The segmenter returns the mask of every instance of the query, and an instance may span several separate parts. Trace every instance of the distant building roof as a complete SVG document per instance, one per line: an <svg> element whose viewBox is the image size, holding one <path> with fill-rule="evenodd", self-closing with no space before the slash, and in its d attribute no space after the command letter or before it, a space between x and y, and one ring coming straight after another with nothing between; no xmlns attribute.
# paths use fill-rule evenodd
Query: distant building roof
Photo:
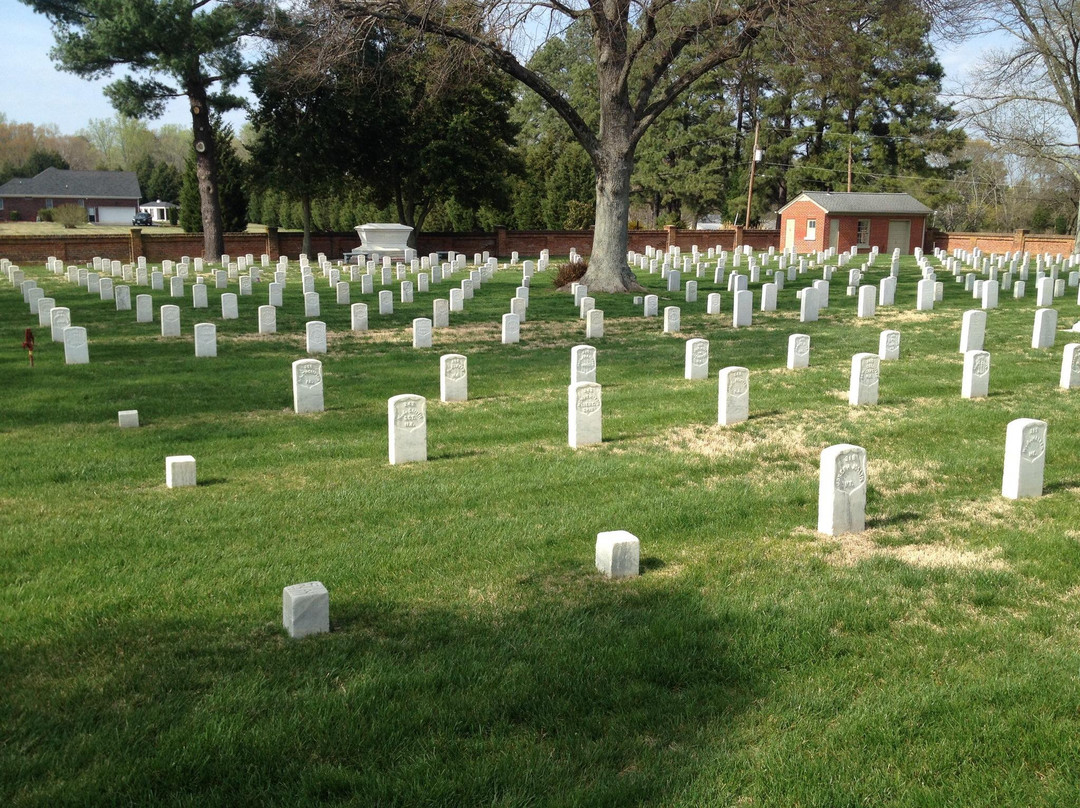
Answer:
<svg viewBox="0 0 1080 808"><path fill-rule="evenodd" d="M827 213L848 214L893 214L916 215L930 214L932 210L907 193L835 192L825 192L811 191L802 193L782 208L781 213L796 202L808 200L816 204Z"/></svg>
<svg viewBox="0 0 1080 808"><path fill-rule="evenodd" d="M170 209L179 207L176 204L159 200L152 201L143 203L139 206L140 210L150 208L159 208Z"/></svg>
<svg viewBox="0 0 1080 808"><path fill-rule="evenodd" d="M0 196L18 197L77 198L102 198L137 199L142 196L136 173L119 171L84 171L66 170L50 167L32 178L14 178L0 187Z"/></svg>

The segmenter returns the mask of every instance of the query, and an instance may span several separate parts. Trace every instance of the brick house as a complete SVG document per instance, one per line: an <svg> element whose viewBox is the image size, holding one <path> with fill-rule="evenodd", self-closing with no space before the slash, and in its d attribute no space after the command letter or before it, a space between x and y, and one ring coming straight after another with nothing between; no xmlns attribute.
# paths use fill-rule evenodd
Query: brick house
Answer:
<svg viewBox="0 0 1080 808"><path fill-rule="evenodd" d="M897 246L902 254L909 254L924 244L926 232L926 217L933 211L907 193L821 192L803 192L781 209L781 245L785 250L794 247L798 253L815 252L831 247L842 253L855 246L867 251L876 245L882 253L891 253Z"/></svg>
<svg viewBox="0 0 1080 808"><path fill-rule="evenodd" d="M84 171L66 170L50 167L32 178L15 178L0 186L0 220L36 221L40 210L67 204L75 204L87 208L88 221L106 224L130 224L138 208L141 191L136 174L132 172L110 171Z"/></svg>

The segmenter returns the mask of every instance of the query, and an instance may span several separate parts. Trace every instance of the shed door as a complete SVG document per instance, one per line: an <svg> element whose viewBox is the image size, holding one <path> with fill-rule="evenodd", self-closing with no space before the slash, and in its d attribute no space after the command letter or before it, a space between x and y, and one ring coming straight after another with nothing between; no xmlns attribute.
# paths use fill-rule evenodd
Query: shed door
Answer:
<svg viewBox="0 0 1080 808"><path fill-rule="evenodd" d="M836 252L838 249L839 227L839 220L835 218L830 219L829 236L829 247Z"/></svg>
<svg viewBox="0 0 1080 808"><path fill-rule="evenodd" d="M786 219L786 226L784 249L789 250L795 246L796 223L793 218Z"/></svg>
<svg viewBox="0 0 1080 808"><path fill-rule="evenodd" d="M901 254L907 254L910 249L910 228L911 224L910 220L897 220L889 222L888 239L886 249L887 254L892 254L893 251L898 248Z"/></svg>

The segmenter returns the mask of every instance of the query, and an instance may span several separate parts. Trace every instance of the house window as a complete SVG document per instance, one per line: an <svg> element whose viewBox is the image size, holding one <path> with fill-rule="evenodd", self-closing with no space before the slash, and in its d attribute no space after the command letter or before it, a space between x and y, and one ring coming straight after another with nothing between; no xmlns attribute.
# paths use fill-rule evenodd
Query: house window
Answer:
<svg viewBox="0 0 1080 808"><path fill-rule="evenodd" d="M50 209L54 207L54 200L48 197L45 201L45 208Z"/></svg>
<svg viewBox="0 0 1080 808"><path fill-rule="evenodd" d="M4 208L4 202L3 198L0 198L0 210L3 210Z"/></svg>
<svg viewBox="0 0 1080 808"><path fill-rule="evenodd" d="M77 203L79 207L85 207L86 201L85 199L78 199Z"/></svg>
<svg viewBox="0 0 1080 808"><path fill-rule="evenodd" d="M861 219L857 221L856 245L862 247L870 247L870 220L866 219Z"/></svg>
<svg viewBox="0 0 1080 808"><path fill-rule="evenodd" d="M805 240L816 240L816 219L808 219L806 226L806 231Z"/></svg>

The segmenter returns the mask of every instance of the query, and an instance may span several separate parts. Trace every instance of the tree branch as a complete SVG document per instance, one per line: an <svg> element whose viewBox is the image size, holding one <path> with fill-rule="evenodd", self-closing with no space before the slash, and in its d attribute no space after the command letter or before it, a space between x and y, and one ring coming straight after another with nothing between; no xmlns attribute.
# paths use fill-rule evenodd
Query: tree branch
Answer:
<svg viewBox="0 0 1080 808"><path fill-rule="evenodd" d="M496 66L534 91L565 121L578 141L591 156L598 150L598 139L596 135L570 103L545 79L521 63L512 53L490 40L472 33L462 28L411 12L398 3L366 3L361 0L338 0L338 5L346 15L355 19L372 18L401 23L421 32L429 32L468 44L483 52Z"/></svg>
<svg viewBox="0 0 1080 808"><path fill-rule="evenodd" d="M644 84L639 94L635 129L631 141L636 143L658 116L695 82L717 66L738 56L760 35L762 28L759 26L746 26L735 39L722 48L716 50L708 57L699 61L685 71L667 87L660 98L644 107L639 107L649 99Z"/></svg>

